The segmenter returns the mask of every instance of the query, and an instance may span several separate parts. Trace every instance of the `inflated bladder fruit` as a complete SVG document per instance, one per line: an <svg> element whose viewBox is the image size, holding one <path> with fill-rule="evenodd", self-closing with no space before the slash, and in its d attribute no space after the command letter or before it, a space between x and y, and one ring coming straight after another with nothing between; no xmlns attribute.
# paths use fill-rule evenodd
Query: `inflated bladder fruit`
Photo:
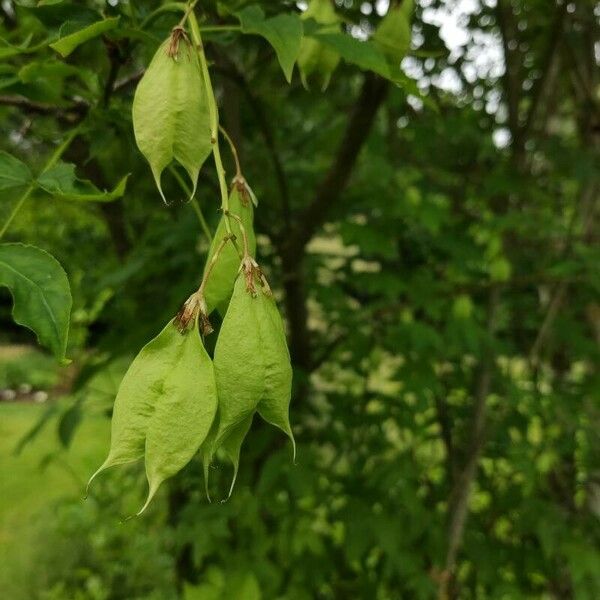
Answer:
<svg viewBox="0 0 600 600"><path fill-rule="evenodd" d="M106 460L92 477L90 482L101 472L110 467L136 461L144 458L149 487L147 499L140 513L147 507L162 482L182 469L196 453L209 432L217 410L217 392L213 366L200 337L196 323L189 323L189 327L179 327L172 321L140 351L125 375L118 391L113 410L110 451Z"/></svg>
<svg viewBox="0 0 600 600"><path fill-rule="evenodd" d="M233 467L233 473L228 495L228 499L233 491L239 467L239 461L241 449L246 436L252 424L254 414L251 414L231 430L221 443L220 449L231 463ZM218 427L218 417L213 424L211 431L202 446L201 450L203 461L206 495L210 501L209 486L209 468L215 455L217 448L215 444Z"/></svg>
<svg viewBox="0 0 600 600"><path fill-rule="evenodd" d="M214 363L219 401L218 417L215 438L208 457L223 445L237 470L237 457L251 418L257 412L265 420L280 429L289 436L295 448L295 444L289 420L289 408L292 380L292 372L283 323L270 290L253 259L245 258L243 270L236 280L233 293L215 346Z"/></svg>
<svg viewBox="0 0 600 600"><path fill-rule="evenodd" d="M313 84L323 91L327 88L332 74L341 59L339 53L312 37L303 37L298 59L298 65L303 86L307 89ZM335 12L332 0L311 0L306 11L300 16L304 20L314 19L320 26L318 32L324 34L339 33L341 21Z"/></svg>
<svg viewBox="0 0 600 600"><path fill-rule="evenodd" d="M162 197L161 174L173 160L183 167L192 181L193 196L200 168L210 153L214 150L223 214L208 253L204 274L199 287L186 301L178 314L135 358L124 377L117 394L113 411L110 448L107 458L89 481L107 468L144 459L149 488L147 499L138 515L148 506L163 481L177 473L200 451L206 475L215 453L223 454L233 465L231 492L237 475L241 448L256 413L287 434L295 445L289 419L292 372L282 321L265 278L254 259L256 241L253 229L253 214L256 198L242 175L236 151L232 144L237 170L228 196L218 146L218 113L198 28L193 26L194 46L183 28L178 26L158 49L136 91L133 106L133 122L137 144L147 159ZM216 344L213 362L206 351L201 336L212 332L208 314L217 308L224 317Z"/></svg>
<svg viewBox="0 0 600 600"><path fill-rule="evenodd" d="M132 111L134 131L138 147L148 161L161 196L165 199L161 185L161 172L174 160L184 168L191 181L194 194L200 168L212 150L210 119L208 104L203 77L197 54L183 29L177 26L172 32L171 36L159 47L136 90Z"/></svg>
<svg viewBox="0 0 600 600"><path fill-rule="evenodd" d="M217 309L221 315L225 315L229 300L232 294L235 280L240 268L241 260L236 247L233 243L229 243L221 249L217 262L213 266L205 288L204 295L209 313ZM229 198L229 211L239 217L247 237L248 249L251 255L255 255L256 245L256 240L253 228L253 194L244 179L238 176L233 180ZM219 247L221 241L227 234L226 219L228 219L232 233L240 245L243 239L240 224L236 219L223 215L220 220L209 250L205 269L205 273L212 258Z"/></svg>

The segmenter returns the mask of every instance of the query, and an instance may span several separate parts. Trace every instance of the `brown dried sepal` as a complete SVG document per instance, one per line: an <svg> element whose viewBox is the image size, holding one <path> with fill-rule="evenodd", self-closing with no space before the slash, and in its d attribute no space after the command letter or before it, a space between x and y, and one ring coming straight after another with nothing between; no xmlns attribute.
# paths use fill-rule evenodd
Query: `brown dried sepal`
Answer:
<svg viewBox="0 0 600 600"><path fill-rule="evenodd" d="M243 269L246 285L246 290L255 298L257 295L256 281L258 280L263 291L267 296L272 296L272 291L264 274L260 267L252 257L248 256L243 259L241 268Z"/></svg>
<svg viewBox="0 0 600 600"><path fill-rule="evenodd" d="M206 336L215 331L210 322L208 315L203 312L200 312L199 319L199 324L202 335Z"/></svg>
<svg viewBox="0 0 600 600"><path fill-rule="evenodd" d="M206 304L203 298L196 292L189 297L183 305L174 320L175 325L182 335L193 327L197 319L199 319L199 324L202 334L207 335L214 331L208 317Z"/></svg>
<svg viewBox="0 0 600 600"><path fill-rule="evenodd" d="M190 42L184 28L180 26L177 26L172 29L171 33L170 40L167 50L167 55L177 61L179 50L179 46L182 38L189 46Z"/></svg>
<svg viewBox="0 0 600 600"><path fill-rule="evenodd" d="M232 188L235 188L238 192L241 202L244 207L248 206L250 202L256 205L256 198L253 192L244 177L240 174L237 174L232 181Z"/></svg>

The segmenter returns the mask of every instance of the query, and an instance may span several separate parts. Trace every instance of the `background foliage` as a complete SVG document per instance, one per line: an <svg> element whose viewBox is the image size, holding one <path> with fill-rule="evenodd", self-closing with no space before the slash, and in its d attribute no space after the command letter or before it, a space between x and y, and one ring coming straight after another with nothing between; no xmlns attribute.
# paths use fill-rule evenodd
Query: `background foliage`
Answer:
<svg viewBox="0 0 600 600"><path fill-rule="evenodd" d="M83 484L108 446L108 417L118 383L132 356L177 310L199 279L208 242L174 175L164 173L165 207L134 141L130 119L133 90L152 54L180 16L166 11L148 18L161 2L3 2L0 78L1 147L38 173L68 132L84 124L63 158L100 190L114 190L128 173L125 195L115 201L88 202L36 190L23 206L2 240L36 244L53 254L68 272L74 303L68 353L75 363L61 370L46 356L27 348L35 336L11 322L11 294L0 288L0 375L1 401L0 585L9 598L71 599L352 598L600 598L600 432L598 216L600 109L598 58L599 10L593 0L416 1L410 50L398 85L361 69L363 57L339 63L325 92L303 89L297 70L288 86L272 47L258 36L216 28L204 34L224 124L239 147L245 174L257 196L258 251L285 311L295 375L292 422L299 446L296 466L281 438L256 420L243 449L236 491L228 503L206 504L199 460L167 485L146 517L118 523L138 506L144 489L141 468L107 475L84 504ZM388 2L348 1L335 3L347 34L368 39L388 9ZM209 169L202 170L196 196L211 230L218 223L218 186ZM201 2L197 13L209 26L239 23L230 13L248 2ZM104 17L102 29L70 52L71 34ZM267 17L299 11L304 3L263 1ZM0 196L2 223L15 205L15 192L5 189ZM230 472L216 468L215 485L223 489Z"/></svg>

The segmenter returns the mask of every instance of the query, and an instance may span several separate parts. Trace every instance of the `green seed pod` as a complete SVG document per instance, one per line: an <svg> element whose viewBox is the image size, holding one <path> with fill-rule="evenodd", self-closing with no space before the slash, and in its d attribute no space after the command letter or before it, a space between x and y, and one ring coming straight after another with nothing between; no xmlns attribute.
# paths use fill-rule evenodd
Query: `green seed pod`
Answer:
<svg viewBox="0 0 600 600"><path fill-rule="evenodd" d="M311 37L303 37L302 43L297 61L303 86L307 89L313 84L323 91L327 88L332 74L341 59L339 53ZM323 26L319 29L319 33L339 33L341 21L335 12L332 0L311 0L307 9L301 16L302 20L312 19Z"/></svg>
<svg viewBox="0 0 600 600"><path fill-rule="evenodd" d="M228 243L221 251L217 261L212 270L205 289L204 294L209 315L216 307L222 316L226 313L228 302L231 297L236 277L239 271L241 261L238 252L233 243ZM247 236L250 255L254 256L256 248L256 240L253 228L253 205L250 198L244 192L245 188L240 187L234 182L229 199L229 211L240 218ZM208 266L220 243L227 234L226 223L227 216L223 215L219 223L208 253L206 265ZM239 223L233 218L229 218L231 230L240 246L243 238Z"/></svg>
<svg viewBox="0 0 600 600"><path fill-rule="evenodd" d="M182 469L191 459L205 439L213 422L217 408L217 394L213 366L195 326L186 333L181 333L171 321L159 335L145 346L134 360L124 377L116 397L112 419L111 446L107 459L90 479L90 483L101 472L110 467L135 461L145 456L146 472L149 484L148 498L139 514L146 508L162 482Z"/></svg>
<svg viewBox="0 0 600 600"><path fill-rule="evenodd" d="M200 168L212 150L209 111L204 81L198 58L183 29L176 28L169 39L159 47L136 90L132 112L134 129L137 145L148 161L161 196L166 202L161 186L161 172L174 160L180 163L189 175L194 193Z"/></svg>
<svg viewBox="0 0 600 600"><path fill-rule="evenodd" d="M246 278L240 276L236 281L233 294L216 344L214 358L215 374L219 399L219 423L214 447L217 448L232 434L233 430L257 411L264 419L282 430L294 441L289 421L289 404L291 395L292 371L282 321L270 292L255 284L255 275L252 271Z"/></svg>
<svg viewBox="0 0 600 600"><path fill-rule="evenodd" d="M237 476L239 465L239 458L242 445L247 434L250 429L254 415L250 415L239 424L231 430L230 434L222 442L221 447L232 464L234 469L229 491L228 498L231 496ZM217 449L215 444L218 427L218 419L216 419L201 449L203 457L203 461L206 493L208 499L211 500L208 489L209 475L209 468Z"/></svg>

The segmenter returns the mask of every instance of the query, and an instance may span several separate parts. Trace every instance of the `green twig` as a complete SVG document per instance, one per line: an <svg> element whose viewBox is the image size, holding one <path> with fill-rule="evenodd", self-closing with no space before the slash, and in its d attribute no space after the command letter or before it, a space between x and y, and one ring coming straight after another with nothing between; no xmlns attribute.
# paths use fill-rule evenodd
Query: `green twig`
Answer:
<svg viewBox="0 0 600 600"><path fill-rule="evenodd" d="M228 195L228 191L225 176L225 171L222 162L219 145L218 135L219 123L218 110L202 42L200 31L197 20L193 11L189 11L188 18L191 28L193 42L197 50L202 71L207 99L209 111L211 130L211 139L213 155L218 178L221 196L221 209L226 216L229 210ZM228 217L225 221L227 233L232 236L231 226Z"/></svg>
<svg viewBox="0 0 600 600"><path fill-rule="evenodd" d="M163 14L171 12L186 12L188 5L184 2L169 2L159 7L149 14L142 22L139 29L145 29L150 23Z"/></svg>
<svg viewBox="0 0 600 600"><path fill-rule="evenodd" d="M181 175L173 165L169 165L169 170L177 181L187 198L190 198L190 203L197 216L200 226L208 241L209 245L212 243L212 236L210 230L195 196L191 196L191 190L184 180Z"/></svg>
<svg viewBox="0 0 600 600"><path fill-rule="evenodd" d="M206 33L236 31L241 31L241 25L215 25L211 26L199 27L200 31Z"/></svg>
<svg viewBox="0 0 600 600"><path fill-rule="evenodd" d="M0 239L2 238L12 222L26 201L37 187L37 181L33 180L29 185L16 203L4 224L0 230ZM58 161L62 155L79 132L79 128L74 129L68 133L66 138L52 154L40 173L40 175L52 168Z"/></svg>
<svg viewBox="0 0 600 600"><path fill-rule="evenodd" d="M219 124L219 129L221 133L225 139L228 143L235 163L236 169L236 177L243 177L240 164L239 157L237 150L233 141L225 129Z"/></svg>

